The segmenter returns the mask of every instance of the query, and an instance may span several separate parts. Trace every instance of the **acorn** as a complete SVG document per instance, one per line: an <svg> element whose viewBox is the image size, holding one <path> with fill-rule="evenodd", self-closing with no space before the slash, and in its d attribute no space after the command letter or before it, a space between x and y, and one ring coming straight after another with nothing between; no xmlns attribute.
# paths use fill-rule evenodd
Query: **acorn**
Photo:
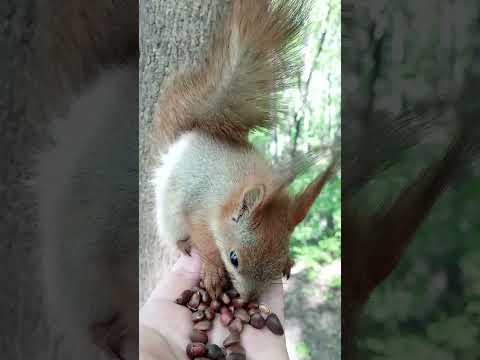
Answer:
<svg viewBox="0 0 480 360"><path fill-rule="evenodd" d="M232 313L225 307L225 310L221 309L220 320L223 326L227 327L232 321L233 319L234 318Z"/></svg>
<svg viewBox="0 0 480 360"><path fill-rule="evenodd" d="M203 343L191 343L189 344L188 344L186 349L186 353L189 358L190 359L194 359L196 358L205 356L207 352L207 348L206 347Z"/></svg>
<svg viewBox="0 0 480 360"><path fill-rule="evenodd" d="M193 328L190 334L190 339L192 342L193 343L200 343L207 344L208 340L208 336L206 332L200 330L194 329Z"/></svg>
<svg viewBox="0 0 480 360"><path fill-rule="evenodd" d="M235 332L232 332L226 337L223 343L223 346L227 348L234 344L236 344L240 343L240 337L239 333Z"/></svg>
<svg viewBox="0 0 480 360"><path fill-rule="evenodd" d="M198 310L204 311L205 310L209 307L208 305L202 302L203 303L200 303L197 309Z"/></svg>
<svg viewBox="0 0 480 360"><path fill-rule="evenodd" d="M260 310L257 308L253 308L248 310L248 314L249 316L253 316L253 315L258 313L259 314L260 314Z"/></svg>
<svg viewBox="0 0 480 360"><path fill-rule="evenodd" d="M246 355L246 352L242 345L241 346L239 342L238 344L234 344L229 347L228 348L227 350L228 354L232 354L233 353L237 354Z"/></svg>
<svg viewBox="0 0 480 360"><path fill-rule="evenodd" d="M193 313L192 314L192 321L195 323L200 321L204 319L205 317L205 312L200 310Z"/></svg>
<svg viewBox="0 0 480 360"><path fill-rule="evenodd" d="M233 333L234 332L241 333L243 329L243 323L239 318L235 318L228 326L229 331Z"/></svg>
<svg viewBox="0 0 480 360"><path fill-rule="evenodd" d="M282 325L277 315L273 313L266 318L265 324L269 330L273 333L277 335L282 335L284 334L284 330Z"/></svg>
<svg viewBox="0 0 480 360"><path fill-rule="evenodd" d="M233 298L232 303L233 307L236 309L242 308L246 305L246 301L240 298Z"/></svg>
<svg viewBox="0 0 480 360"><path fill-rule="evenodd" d="M207 320L204 320L197 323L193 326L193 329L195 329L203 331L207 331L211 329L212 325L212 323L211 322Z"/></svg>
<svg viewBox="0 0 480 360"><path fill-rule="evenodd" d="M250 320L250 316L246 310L242 308L235 310L234 315L234 317L239 319L244 323L248 323Z"/></svg>
<svg viewBox="0 0 480 360"><path fill-rule="evenodd" d="M245 354L237 353L230 353L229 355L228 353L226 360L246 360L246 356Z"/></svg>
<svg viewBox="0 0 480 360"><path fill-rule="evenodd" d="M252 315L250 319L250 325L254 327L255 328L259 329L263 328L265 324L265 320L264 319L260 313L256 313Z"/></svg>
<svg viewBox="0 0 480 360"><path fill-rule="evenodd" d="M211 321L212 320L215 318L215 313L212 309L212 308L208 307L210 308L205 309L204 314L206 319Z"/></svg>
<svg viewBox="0 0 480 360"><path fill-rule="evenodd" d="M202 302L207 303L210 299L210 297L207 291L203 289L201 289L199 290L202 300Z"/></svg>
<svg viewBox="0 0 480 360"><path fill-rule="evenodd" d="M225 360L225 354L219 346L215 344L209 344L206 346L207 350L207 355L209 359L214 360Z"/></svg>
<svg viewBox="0 0 480 360"><path fill-rule="evenodd" d="M183 306L187 304L193 294L194 293L190 290L184 290L181 294L175 301L178 304Z"/></svg>
<svg viewBox="0 0 480 360"><path fill-rule="evenodd" d="M218 312L222 306L221 302L219 300L215 299L211 301L210 307L216 312Z"/></svg>
<svg viewBox="0 0 480 360"><path fill-rule="evenodd" d="M225 293L224 292L221 296L221 301L226 305L230 304L231 300L229 296Z"/></svg>
<svg viewBox="0 0 480 360"><path fill-rule="evenodd" d="M192 310L197 310L198 307L200 303L201 297L199 293L197 292L195 292L191 297L189 303L188 301L187 307Z"/></svg>

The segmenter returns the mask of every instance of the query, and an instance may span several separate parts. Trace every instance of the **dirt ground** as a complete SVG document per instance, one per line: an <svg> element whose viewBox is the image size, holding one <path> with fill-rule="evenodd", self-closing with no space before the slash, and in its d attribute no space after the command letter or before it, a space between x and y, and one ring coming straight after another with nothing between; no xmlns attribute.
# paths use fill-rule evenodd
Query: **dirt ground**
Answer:
<svg viewBox="0 0 480 360"><path fill-rule="evenodd" d="M341 358L341 292L339 288L331 289L329 285L333 278L340 276L341 272L341 264L339 260L321 268L317 275L314 279L310 279L304 266L298 263L292 270L292 276L285 286L286 295L285 302L287 347L289 352L290 360L336 360Z"/></svg>

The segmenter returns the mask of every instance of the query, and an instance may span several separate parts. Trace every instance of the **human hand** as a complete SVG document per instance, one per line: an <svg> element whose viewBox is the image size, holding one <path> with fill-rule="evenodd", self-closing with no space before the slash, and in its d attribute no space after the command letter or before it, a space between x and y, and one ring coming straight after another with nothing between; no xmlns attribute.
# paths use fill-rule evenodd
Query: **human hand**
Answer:
<svg viewBox="0 0 480 360"><path fill-rule="evenodd" d="M147 302L140 311L139 320L139 334L140 360L182 360L187 359L185 351L187 345L190 341L189 336L192 329L191 311L186 307L176 304L175 300L185 289L189 289L198 284L202 265L201 257L193 250L191 257L182 254L171 272L166 275L155 288ZM248 360L289 360L284 336L275 335L265 328L260 330L246 325L241 335L241 344L245 348ZM267 304L284 324L284 315L283 288L282 284L275 284L261 297L260 302ZM221 326L218 315L209 334L209 343L221 345L229 333L227 328Z"/></svg>

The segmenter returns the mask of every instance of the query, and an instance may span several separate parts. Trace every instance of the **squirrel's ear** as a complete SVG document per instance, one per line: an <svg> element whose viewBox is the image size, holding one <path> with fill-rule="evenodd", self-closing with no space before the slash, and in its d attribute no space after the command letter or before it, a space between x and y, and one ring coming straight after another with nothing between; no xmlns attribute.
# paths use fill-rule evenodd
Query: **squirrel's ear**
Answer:
<svg viewBox="0 0 480 360"><path fill-rule="evenodd" d="M242 216L252 214L255 209L261 204L265 197L265 185L256 185L255 186L249 187L245 189L240 198L239 204L232 215L232 219L237 223Z"/></svg>
<svg viewBox="0 0 480 360"><path fill-rule="evenodd" d="M291 203L289 209L288 218L289 216L289 225L291 229L294 229L299 223L303 221L312 205L322 189L332 174L335 166L333 162L324 173L320 175L300 194L295 197Z"/></svg>

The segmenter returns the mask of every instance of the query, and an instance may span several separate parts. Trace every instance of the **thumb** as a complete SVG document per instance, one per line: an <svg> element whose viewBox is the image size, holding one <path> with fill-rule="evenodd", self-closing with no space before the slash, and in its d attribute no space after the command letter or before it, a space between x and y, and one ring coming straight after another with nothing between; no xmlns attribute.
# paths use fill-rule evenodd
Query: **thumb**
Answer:
<svg viewBox="0 0 480 360"><path fill-rule="evenodd" d="M190 256L182 254L174 265L171 271L165 274L151 294L151 299L157 299L174 301L184 290L189 289L198 284L200 277L202 265L201 257L199 255L193 248Z"/></svg>
<svg viewBox="0 0 480 360"><path fill-rule="evenodd" d="M271 284L269 288L263 293L259 300L259 303L267 305L272 311L274 313L278 316L282 324L284 320L284 297L283 280L279 280L279 282Z"/></svg>

